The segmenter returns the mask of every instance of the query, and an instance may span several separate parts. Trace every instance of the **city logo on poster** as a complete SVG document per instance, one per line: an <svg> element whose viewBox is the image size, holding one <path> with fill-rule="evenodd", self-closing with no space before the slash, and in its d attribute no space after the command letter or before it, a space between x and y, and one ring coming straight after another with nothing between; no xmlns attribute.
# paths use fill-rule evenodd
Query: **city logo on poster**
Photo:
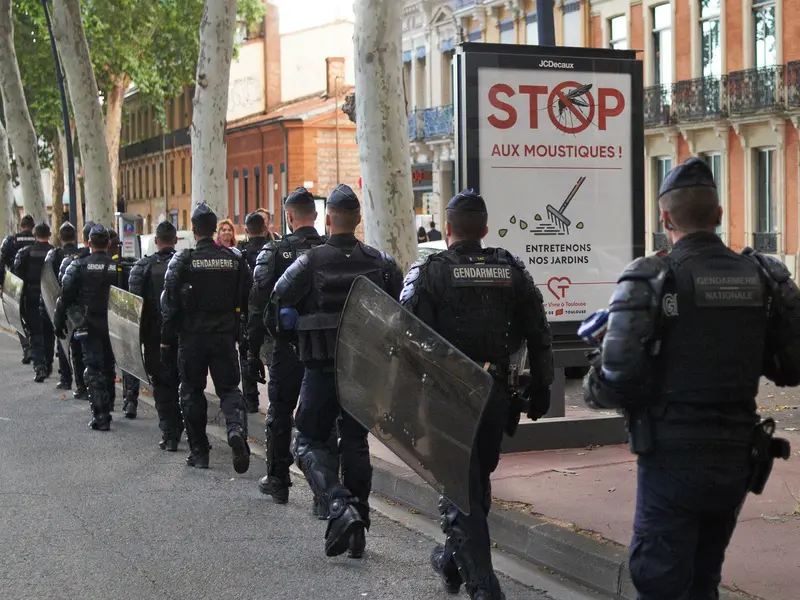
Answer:
<svg viewBox="0 0 800 600"><path fill-rule="evenodd" d="M567 291L572 284L572 281L567 277L551 277L547 282L547 288L556 299L559 300L565 299Z"/></svg>

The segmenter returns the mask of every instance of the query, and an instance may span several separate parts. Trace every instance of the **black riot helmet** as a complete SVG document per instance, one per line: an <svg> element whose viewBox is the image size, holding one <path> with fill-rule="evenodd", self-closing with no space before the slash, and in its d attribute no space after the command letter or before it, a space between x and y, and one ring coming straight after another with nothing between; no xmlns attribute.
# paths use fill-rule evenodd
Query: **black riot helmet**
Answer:
<svg viewBox="0 0 800 600"><path fill-rule="evenodd" d="M96 248L107 248L110 240L110 232L101 224L95 224L91 229L89 236L89 240L92 246Z"/></svg>
<svg viewBox="0 0 800 600"><path fill-rule="evenodd" d="M92 221L87 221L84 225L82 232L83 239L84 243L88 243L90 239L90 233L92 229L96 224Z"/></svg>
<svg viewBox="0 0 800 600"><path fill-rule="evenodd" d="M62 242L74 242L76 238L76 232L75 227L68 221L63 223L59 229L59 237Z"/></svg>
<svg viewBox="0 0 800 600"><path fill-rule="evenodd" d="M206 202L202 202L197 205L192 214L191 219L193 229L196 235L203 237L211 237L215 233L218 221L217 216L211 208Z"/></svg>

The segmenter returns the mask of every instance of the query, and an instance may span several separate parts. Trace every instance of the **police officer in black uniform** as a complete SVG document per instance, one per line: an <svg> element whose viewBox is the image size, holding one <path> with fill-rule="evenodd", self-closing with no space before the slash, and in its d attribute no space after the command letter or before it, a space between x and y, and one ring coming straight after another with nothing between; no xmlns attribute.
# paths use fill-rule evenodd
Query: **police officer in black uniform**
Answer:
<svg viewBox="0 0 800 600"><path fill-rule="evenodd" d="M108 331L108 303L110 287L119 283L119 266L107 252L110 238L108 230L102 224L96 224L91 229L89 238L91 251L89 255L74 259L67 268L62 281L62 294L58 301L54 325L58 336L64 340L67 333L66 319L70 317L75 327L75 334L82 346L85 369L85 381L89 391L92 415L89 426L93 429L107 432L110 428L112 407L115 395L115 362Z"/></svg>
<svg viewBox="0 0 800 600"><path fill-rule="evenodd" d="M296 332L300 358L306 366L300 394L300 403L296 416L298 461L315 494L325 500L330 512L325 539L325 551L329 557L349 551L350 557L361 558L365 545L364 530L369 528L369 497L372 475L366 429L347 413L340 410L336 393L334 361L339 318L352 283L360 275L366 276L397 299L402 288L402 274L392 256L361 243L353 234L361 219L359 200L351 188L341 184L328 197L326 221L330 236L325 244L312 248L292 263L276 283L273 295L274 310L277 314L276 337L285 336L287 330ZM339 425L342 482L339 481L339 465L336 453L329 447L329 436L338 417Z"/></svg>
<svg viewBox="0 0 800 600"><path fill-rule="evenodd" d="M257 413L259 409L259 396L258 383L264 383L265 379L261 374L252 372L248 367L247 359L250 346L248 334L247 314L243 314L242 319L239 343L239 350L242 379L242 389L245 399L248 413ZM252 212L246 216L245 225L248 239L239 243L238 247L250 267L251 272L255 270L256 262L260 253L269 240L266 236L266 228L264 218L259 212ZM259 346L254 351L258 354Z"/></svg>
<svg viewBox="0 0 800 600"><path fill-rule="evenodd" d="M519 420L519 407L512 406L509 379L510 358L526 341L529 355L531 379L524 393L529 403L528 416L533 419L541 418L549 408L553 369L550 328L547 321L542 296L522 262L503 248L482 248L481 241L488 232L485 200L471 189L456 195L447 205L445 234L449 249L414 264L405 279L400 303L479 365L491 364L490 370L496 382L479 426L470 471L470 515L463 514L445 497L440 498L443 531L447 534L446 545L434 547L430 563L440 575L448 592L457 594L462 583L472 599L498 600L504 597L492 566L487 518L491 500L490 475L497 467L504 430L515 428ZM477 267L478 275L462 275L465 266Z"/></svg>
<svg viewBox="0 0 800 600"><path fill-rule="evenodd" d="M26 215L22 217L20 224L21 229L19 233L13 234L5 237L0 248L0 287L4 282L6 270L12 271L16 255L19 250L36 242L36 239L33 234L33 230L35 223L33 217ZM23 350L23 356L22 363L27 365L31 363L32 359L30 353L28 337L18 332L18 337ZM23 318L25 320L24 309L21 305L20 309L23 313Z"/></svg>
<svg viewBox="0 0 800 600"><path fill-rule="evenodd" d="M317 216L315 201L312 195L306 188L301 187L294 190L287 198L284 204L290 234L279 241L270 242L258 257L254 272L254 283L250 298L248 333L251 348L246 360L251 377L264 379L264 366L258 352L268 334L264 317L276 281L297 258L309 250L324 243L314 226ZM259 480L260 492L271 496L276 503L282 504L287 503L291 484L289 471L292 460L290 445L295 412L304 371L304 366L297 356L292 343L286 340L276 340L269 371L270 375L268 385L269 405L266 421L266 449L267 475ZM327 511L322 511L319 503L315 501L315 511L327 519Z"/></svg>
<svg viewBox="0 0 800 600"><path fill-rule="evenodd" d="M76 389L73 393L74 399L89 400L89 393L84 381L85 366L83 360L83 353L81 341L74 336L69 340L70 346L70 354L72 358L72 364L76 387ZM96 223L89 221L84 224L82 231L82 235L83 247L77 249L71 253L66 251L58 269L58 283L63 286L63 278L66 271L69 266L75 259L88 257L91 253L90 240L90 232ZM113 404L111 409L113 413Z"/></svg>
<svg viewBox="0 0 800 600"><path fill-rule="evenodd" d="M753 462L751 451L759 430L756 400L760 378L763 374L780 385L800 384L800 293L782 262L746 248L741 255L727 248L714 232L723 215L712 173L704 161L692 157L667 175L658 194L661 215L672 250L666 255L639 258L625 269L611 298L607 328L601 350L590 354L593 366L584 383L585 400L590 407L625 409L630 429L632 451L638 455L638 494L629 564L639 600L717 599L724 555L749 488L760 461Z"/></svg>
<svg viewBox="0 0 800 600"><path fill-rule="evenodd" d="M34 382L43 382L52 372L55 338L50 318L43 318L40 311L41 297L41 277L47 255L54 248L49 242L51 231L48 224L40 223L34 227L33 232L36 242L19 250L16 255L12 272L24 282L23 291L24 312L29 333L28 341L35 372Z"/></svg>
<svg viewBox="0 0 800 600"><path fill-rule="evenodd" d="M76 255L79 251L76 242L76 229L70 222L64 222L59 229L59 237L61 245L52 249L45 258L45 268L51 268L58 279L60 266L67 255ZM72 369L68 358L61 345L57 344L56 349L59 365L59 382L55 388L62 390L70 390L72 386ZM40 309L43 319L50 320L43 303ZM81 372L80 377L76 373L76 381L83 381Z"/></svg>
<svg viewBox="0 0 800 600"><path fill-rule="evenodd" d="M234 470L240 474L249 469L250 451L247 441L247 415L243 396L239 389L239 364L236 349L241 314L247 310L247 298L252 282L249 267L239 251L218 246L213 239L218 218L207 204L201 202L192 213L192 227L197 241L196 248L179 251L171 260L166 273L162 303L161 358L167 366L175 355L173 350L178 347L177 357L180 376L180 395L186 432L191 451L186 464L199 468L208 468L210 446L206 435L207 405L204 390L209 370L227 423L228 443L232 449Z"/></svg>
<svg viewBox="0 0 800 600"><path fill-rule="evenodd" d="M131 271L137 259L129 257L122 257L120 251L120 238L118 233L114 229L109 229L110 240L108 252L114 261L118 262L120 269L119 281L116 285L122 289L128 290L128 283ZM137 377L122 370L123 404L123 413L126 419L134 419L137 417L138 405L138 401L140 390L140 382Z"/></svg>
<svg viewBox="0 0 800 600"><path fill-rule="evenodd" d="M162 362L160 350L161 330L161 321L160 300L164 285L165 276L168 265L175 253L177 234L176 228L168 221L164 221L157 226L155 240L158 252L150 256L140 259L131 270L129 281L129 291L144 299L141 323L141 337L143 342L145 366L152 382L154 399L159 418L159 425L162 435L159 445L162 449L176 453L183 428L178 392L177 347L168 348L170 355L168 361Z"/></svg>

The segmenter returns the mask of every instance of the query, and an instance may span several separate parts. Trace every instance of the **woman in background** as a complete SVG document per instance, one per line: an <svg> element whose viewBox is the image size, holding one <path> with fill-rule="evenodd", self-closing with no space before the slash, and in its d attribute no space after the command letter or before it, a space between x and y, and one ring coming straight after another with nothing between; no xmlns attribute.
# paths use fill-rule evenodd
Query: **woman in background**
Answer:
<svg viewBox="0 0 800 600"><path fill-rule="evenodd" d="M417 234L417 238L418 244L424 243L428 241L428 237L426 231L423 227L419 227Z"/></svg>
<svg viewBox="0 0 800 600"><path fill-rule="evenodd" d="M237 242L234 226L230 219L224 219L219 222L217 233L217 244L224 247L231 248L236 246Z"/></svg>

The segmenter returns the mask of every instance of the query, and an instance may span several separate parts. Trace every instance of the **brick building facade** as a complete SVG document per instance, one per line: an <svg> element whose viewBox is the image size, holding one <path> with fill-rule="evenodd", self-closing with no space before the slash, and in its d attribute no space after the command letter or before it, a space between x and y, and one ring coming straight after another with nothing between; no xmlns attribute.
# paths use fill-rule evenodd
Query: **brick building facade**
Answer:
<svg viewBox="0 0 800 600"><path fill-rule="evenodd" d="M591 2L590 19L591 46L598 47L627 47L643 51L639 55L644 62L646 147L646 225L648 249L660 248L666 241L657 216L656 191L666 171L692 154L706 159L716 174L725 215L718 232L734 250L748 245L780 257L796 275L800 221L798 217L800 155L798 151L798 128L800 116L800 3L793 0L608 0Z"/></svg>

